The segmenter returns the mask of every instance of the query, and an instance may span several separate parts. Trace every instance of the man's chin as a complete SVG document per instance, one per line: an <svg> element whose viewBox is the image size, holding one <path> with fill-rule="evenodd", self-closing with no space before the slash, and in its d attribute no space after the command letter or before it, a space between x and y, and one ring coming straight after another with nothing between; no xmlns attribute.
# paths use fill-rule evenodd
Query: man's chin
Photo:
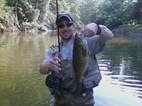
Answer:
<svg viewBox="0 0 142 106"><path fill-rule="evenodd" d="M60 37L64 40L68 40L73 36L69 35L71 36L62 36Z"/></svg>

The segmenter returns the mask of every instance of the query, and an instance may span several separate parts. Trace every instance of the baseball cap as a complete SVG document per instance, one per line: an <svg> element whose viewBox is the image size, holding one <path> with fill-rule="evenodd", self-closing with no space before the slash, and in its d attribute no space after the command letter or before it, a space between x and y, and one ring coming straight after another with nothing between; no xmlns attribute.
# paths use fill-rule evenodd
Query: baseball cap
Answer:
<svg viewBox="0 0 142 106"><path fill-rule="evenodd" d="M73 19L71 15L69 13L65 12L62 12L58 14L58 20L56 17L56 25L57 25L61 18L64 17L68 18L70 22L74 23L73 22Z"/></svg>

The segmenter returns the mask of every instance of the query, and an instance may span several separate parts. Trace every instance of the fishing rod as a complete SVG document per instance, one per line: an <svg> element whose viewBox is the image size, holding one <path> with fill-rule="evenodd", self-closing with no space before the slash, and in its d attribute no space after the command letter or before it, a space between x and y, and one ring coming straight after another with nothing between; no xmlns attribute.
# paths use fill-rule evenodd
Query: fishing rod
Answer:
<svg viewBox="0 0 142 106"><path fill-rule="evenodd" d="M62 81L62 74L56 75L55 74L52 70L52 73L47 76L45 82L46 86L47 86L52 89L51 92L52 95L56 94L57 95L61 95L62 93L62 89L61 85ZM59 34L58 21L58 1L56 0L56 12L57 18L56 23L57 21L56 25L57 23L57 28L58 42L58 48L59 50L58 57L60 57L60 38ZM54 87L54 91L53 89Z"/></svg>
<svg viewBox="0 0 142 106"><path fill-rule="evenodd" d="M58 21L57 24L57 30L58 40L58 44L59 54L60 52L60 39L59 32ZM58 0L56 0L56 9L57 21L58 19L58 13L59 15L58 8Z"/></svg>
<svg viewBox="0 0 142 106"><path fill-rule="evenodd" d="M60 50L61 52L60 47L60 39L59 32L58 21L57 22L56 25L57 23L57 28L58 42L58 48L59 50L58 57L62 57L60 55ZM60 89L60 92L57 94L60 95L62 94L62 89L61 91L62 87L61 89L62 77L62 72L60 72L58 76L59 78L59 84L58 89ZM57 21L58 20L58 13L59 15L58 8L58 0L56 0L56 10L57 14L56 12L57 17Z"/></svg>

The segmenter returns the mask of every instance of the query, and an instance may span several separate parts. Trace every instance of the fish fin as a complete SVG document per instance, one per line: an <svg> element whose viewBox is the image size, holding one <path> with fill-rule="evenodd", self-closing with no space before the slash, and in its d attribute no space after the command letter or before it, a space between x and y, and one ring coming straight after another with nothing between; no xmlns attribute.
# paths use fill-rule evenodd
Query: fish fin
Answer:
<svg viewBox="0 0 142 106"><path fill-rule="evenodd" d="M82 54L84 57L87 56L88 53L89 52L84 49L82 49Z"/></svg>

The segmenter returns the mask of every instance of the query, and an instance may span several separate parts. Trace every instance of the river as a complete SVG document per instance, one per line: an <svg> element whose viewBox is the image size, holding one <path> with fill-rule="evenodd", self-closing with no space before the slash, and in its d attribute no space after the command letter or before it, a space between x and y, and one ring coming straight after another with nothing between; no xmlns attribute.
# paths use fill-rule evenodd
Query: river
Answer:
<svg viewBox="0 0 142 106"><path fill-rule="evenodd" d="M54 34L42 33L43 34L15 33L6 33L0 35L0 106L49 106L50 99L51 97L47 87L45 85L44 81L46 76L39 74L39 66L43 59L47 50L53 43L57 42L57 36L54 36ZM106 44L106 48L104 50L101 54L97 55L98 60L102 75L102 80L99 86L94 89L94 93L96 104L95 106L141 106L142 102L142 39L123 38L117 37L110 42Z"/></svg>

